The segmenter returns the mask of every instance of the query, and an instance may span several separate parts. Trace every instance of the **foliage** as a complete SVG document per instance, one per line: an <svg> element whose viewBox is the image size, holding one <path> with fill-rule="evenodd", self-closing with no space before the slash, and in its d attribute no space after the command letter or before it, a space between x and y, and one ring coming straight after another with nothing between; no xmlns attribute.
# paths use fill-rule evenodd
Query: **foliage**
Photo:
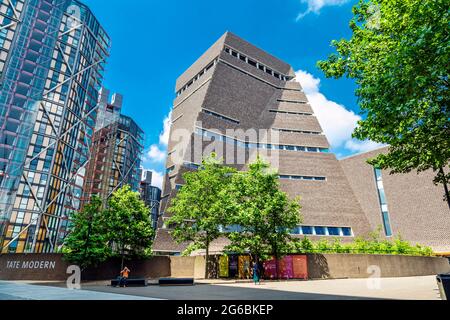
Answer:
<svg viewBox="0 0 450 320"><path fill-rule="evenodd" d="M445 191L445 197L450 207L450 195L448 190L450 155L450 116L448 84L450 54L449 19L449 0L361 0L353 9L354 16L350 23L350 27L353 33L350 40L343 39L332 43L337 52L329 56L327 60L318 62L318 66L322 69L327 77L340 78L344 76L354 79L358 87L356 93L364 120L359 121L353 137L363 140L370 140L389 145L389 152L370 160L370 164L383 169L391 169L392 173L406 173L416 169L418 173L430 169L437 173L434 182L443 184Z"/></svg>
<svg viewBox="0 0 450 320"><path fill-rule="evenodd" d="M288 253L291 237L288 230L296 227L300 222L300 207L298 199L290 200L287 195L279 189L278 173L271 170L270 165L259 158L249 165L249 170L233 176L232 190L233 198L236 202L234 212L229 215L228 224L240 226L240 232L232 232L227 235L231 243L225 250L240 253L249 252L255 260L268 258L273 255L278 256Z"/></svg>
<svg viewBox="0 0 450 320"><path fill-rule="evenodd" d="M72 228L72 232L67 236L63 249L64 259L70 262L78 265L83 269L90 266L94 266L106 260L111 255L111 251L108 245L108 239L106 230L104 226L104 220L101 200L97 197L93 197L90 203L86 204L80 212L72 213L70 217Z"/></svg>
<svg viewBox="0 0 450 320"><path fill-rule="evenodd" d="M217 159L216 155L212 154L211 156L203 160L201 166L197 171L184 173L183 178L185 183L179 191L172 201L170 207L166 210L173 215L166 223L174 226L171 236L179 243L186 242L191 242L184 254L188 254L194 250L202 249L206 249L206 264L205 277L208 278L209 247L212 241L220 237L221 235L220 227L225 225L225 219L227 212L233 211L234 202L230 195L229 190L231 185L232 177L237 171L234 169L223 165L222 161Z"/></svg>
<svg viewBox="0 0 450 320"><path fill-rule="evenodd" d="M113 246L115 255L122 257L122 263L125 258L138 257L148 257L151 253L151 249L154 233L149 213L149 209L141 199L138 192L133 192L128 185L115 191L108 201L108 208L105 210L104 217L105 226L108 232L108 239Z"/></svg>
<svg viewBox="0 0 450 320"><path fill-rule="evenodd" d="M367 239L360 237L356 238L353 242L347 243L342 243L342 239L338 238L333 239L333 242L323 239L314 243L306 237L302 239L297 239L294 241L295 247L295 252L300 253L341 253L364 254L380 254L401 255L424 256L433 256L434 252L431 248L419 245L414 246L402 239L400 235L392 240L381 239L380 232L381 228L376 231L371 233Z"/></svg>

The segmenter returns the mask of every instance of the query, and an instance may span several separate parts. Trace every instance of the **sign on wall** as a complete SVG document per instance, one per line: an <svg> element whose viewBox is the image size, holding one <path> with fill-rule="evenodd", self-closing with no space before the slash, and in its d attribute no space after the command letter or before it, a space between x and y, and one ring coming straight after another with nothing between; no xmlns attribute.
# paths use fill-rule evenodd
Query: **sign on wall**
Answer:
<svg viewBox="0 0 450 320"><path fill-rule="evenodd" d="M219 261L219 277L224 278L228 278L229 276L229 261L228 256L220 256Z"/></svg>

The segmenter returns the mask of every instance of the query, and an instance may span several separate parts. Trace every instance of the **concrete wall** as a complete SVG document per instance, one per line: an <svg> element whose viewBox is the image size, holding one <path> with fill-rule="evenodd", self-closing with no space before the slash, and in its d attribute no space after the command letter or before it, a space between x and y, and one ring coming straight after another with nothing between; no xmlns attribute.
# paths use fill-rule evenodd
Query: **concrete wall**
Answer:
<svg viewBox="0 0 450 320"><path fill-rule="evenodd" d="M370 266L375 266L380 268L380 276L384 278L389 277L397 277L420 276L433 275L450 272L450 264L448 259L435 257L420 257L389 255L327 254L314 254L308 256L308 270L310 279L354 278L367 278L373 274L367 272Z"/></svg>
<svg viewBox="0 0 450 320"><path fill-rule="evenodd" d="M345 278L366 278L371 275L366 271L369 266L379 266L381 273L381 277L399 277L433 275L450 272L450 265L447 258L379 255L322 254L308 255L308 270L310 279ZM55 281L65 281L69 276L66 271L69 264L63 260L61 255L55 254L6 254L0 256L0 280L32 280ZM134 261L127 261L126 265L131 269L131 277L144 277L148 278L173 277L177 278L184 277L204 278L205 262L205 256L184 257L155 256L148 260ZM121 263L120 259L112 259L96 267L82 272L82 280L108 280L118 277ZM210 277L217 277L217 257L211 257Z"/></svg>

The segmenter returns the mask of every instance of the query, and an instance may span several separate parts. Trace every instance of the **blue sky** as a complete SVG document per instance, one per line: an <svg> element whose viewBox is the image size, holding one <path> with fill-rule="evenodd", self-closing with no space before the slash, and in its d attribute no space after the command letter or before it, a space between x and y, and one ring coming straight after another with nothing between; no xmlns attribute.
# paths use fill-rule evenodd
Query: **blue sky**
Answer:
<svg viewBox="0 0 450 320"><path fill-rule="evenodd" d="M163 122L170 111L174 95L175 79L227 30L232 32L270 53L291 64L298 75L321 123L333 146L333 150L339 157L368 150L376 146L374 143L353 141L350 136L357 120L359 111L354 93L355 85L351 80L345 79L338 80L326 79L315 63L333 51L329 43L334 39L349 38L351 34L348 23L352 16L351 8L358 0L231 0L225 1L203 0L163 0L84 0L107 31L112 40L111 56L108 61L104 84L110 91L124 94L123 113L133 117L146 134L145 144L146 150L144 166L155 171L156 184L160 184L160 175L164 170L165 139L160 137L164 129Z"/></svg>

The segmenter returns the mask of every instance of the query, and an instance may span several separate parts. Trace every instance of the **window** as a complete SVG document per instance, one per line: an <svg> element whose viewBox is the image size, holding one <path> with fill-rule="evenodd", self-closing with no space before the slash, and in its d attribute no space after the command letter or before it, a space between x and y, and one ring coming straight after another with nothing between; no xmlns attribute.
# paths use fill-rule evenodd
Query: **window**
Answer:
<svg viewBox="0 0 450 320"><path fill-rule="evenodd" d="M281 150L291 151L312 152L320 152L327 153L329 149L314 147L295 146L289 145L279 145L258 143L246 142L238 140L232 137L228 137L200 128L195 128L195 134L209 138L213 138L218 141L223 141L227 143L233 144L239 147L244 147L248 149L258 149ZM234 123L239 123L238 121L215 113L208 110L202 110L206 113Z"/></svg>
<svg viewBox="0 0 450 320"><path fill-rule="evenodd" d="M303 226L301 227L302 229L302 233L305 235L312 235L313 233L313 227L307 226Z"/></svg>
<svg viewBox="0 0 450 320"><path fill-rule="evenodd" d="M390 223L389 213L386 211L387 212L382 212L383 222L385 230L385 235L389 237L392 236L392 231Z"/></svg>
<svg viewBox="0 0 450 320"><path fill-rule="evenodd" d="M392 236L393 234L390 222L389 211L388 212L387 200L384 188L382 176L382 170L378 169L379 168L374 168L374 172L379 199L380 209L381 207L382 218L385 234L388 237Z"/></svg>
<svg viewBox="0 0 450 320"><path fill-rule="evenodd" d="M352 236L352 231L350 227L343 227L341 228L343 236Z"/></svg>
<svg viewBox="0 0 450 320"><path fill-rule="evenodd" d="M326 235L326 231L325 227L320 227L316 226L315 229L315 234L318 235Z"/></svg>
<svg viewBox="0 0 450 320"><path fill-rule="evenodd" d="M328 227L328 234L331 236L339 236L340 234L339 228L337 227Z"/></svg>
<svg viewBox="0 0 450 320"><path fill-rule="evenodd" d="M275 110L273 109L268 111L272 113L286 114L293 115L310 116L312 115L312 113L300 112L287 111L279 110Z"/></svg>
<svg viewBox="0 0 450 320"><path fill-rule="evenodd" d="M224 116L214 112L210 111L206 109L201 110L206 114L219 118L226 121L230 122L234 124L238 124L241 123L237 120Z"/></svg>
<svg viewBox="0 0 450 320"><path fill-rule="evenodd" d="M271 75L280 80L287 81L288 77L278 72L274 71L260 63L236 51L226 47L224 50L227 54L231 54L231 55L252 66Z"/></svg>
<svg viewBox="0 0 450 320"><path fill-rule="evenodd" d="M169 174L173 172L175 168L175 166L172 166L166 169L166 174Z"/></svg>
<svg viewBox="0 0 450 320"><path fill-rule="evenodd" d="M254 67L257 67L257 63L254 61L250 59L248 59L248 63Z"/></svg>

